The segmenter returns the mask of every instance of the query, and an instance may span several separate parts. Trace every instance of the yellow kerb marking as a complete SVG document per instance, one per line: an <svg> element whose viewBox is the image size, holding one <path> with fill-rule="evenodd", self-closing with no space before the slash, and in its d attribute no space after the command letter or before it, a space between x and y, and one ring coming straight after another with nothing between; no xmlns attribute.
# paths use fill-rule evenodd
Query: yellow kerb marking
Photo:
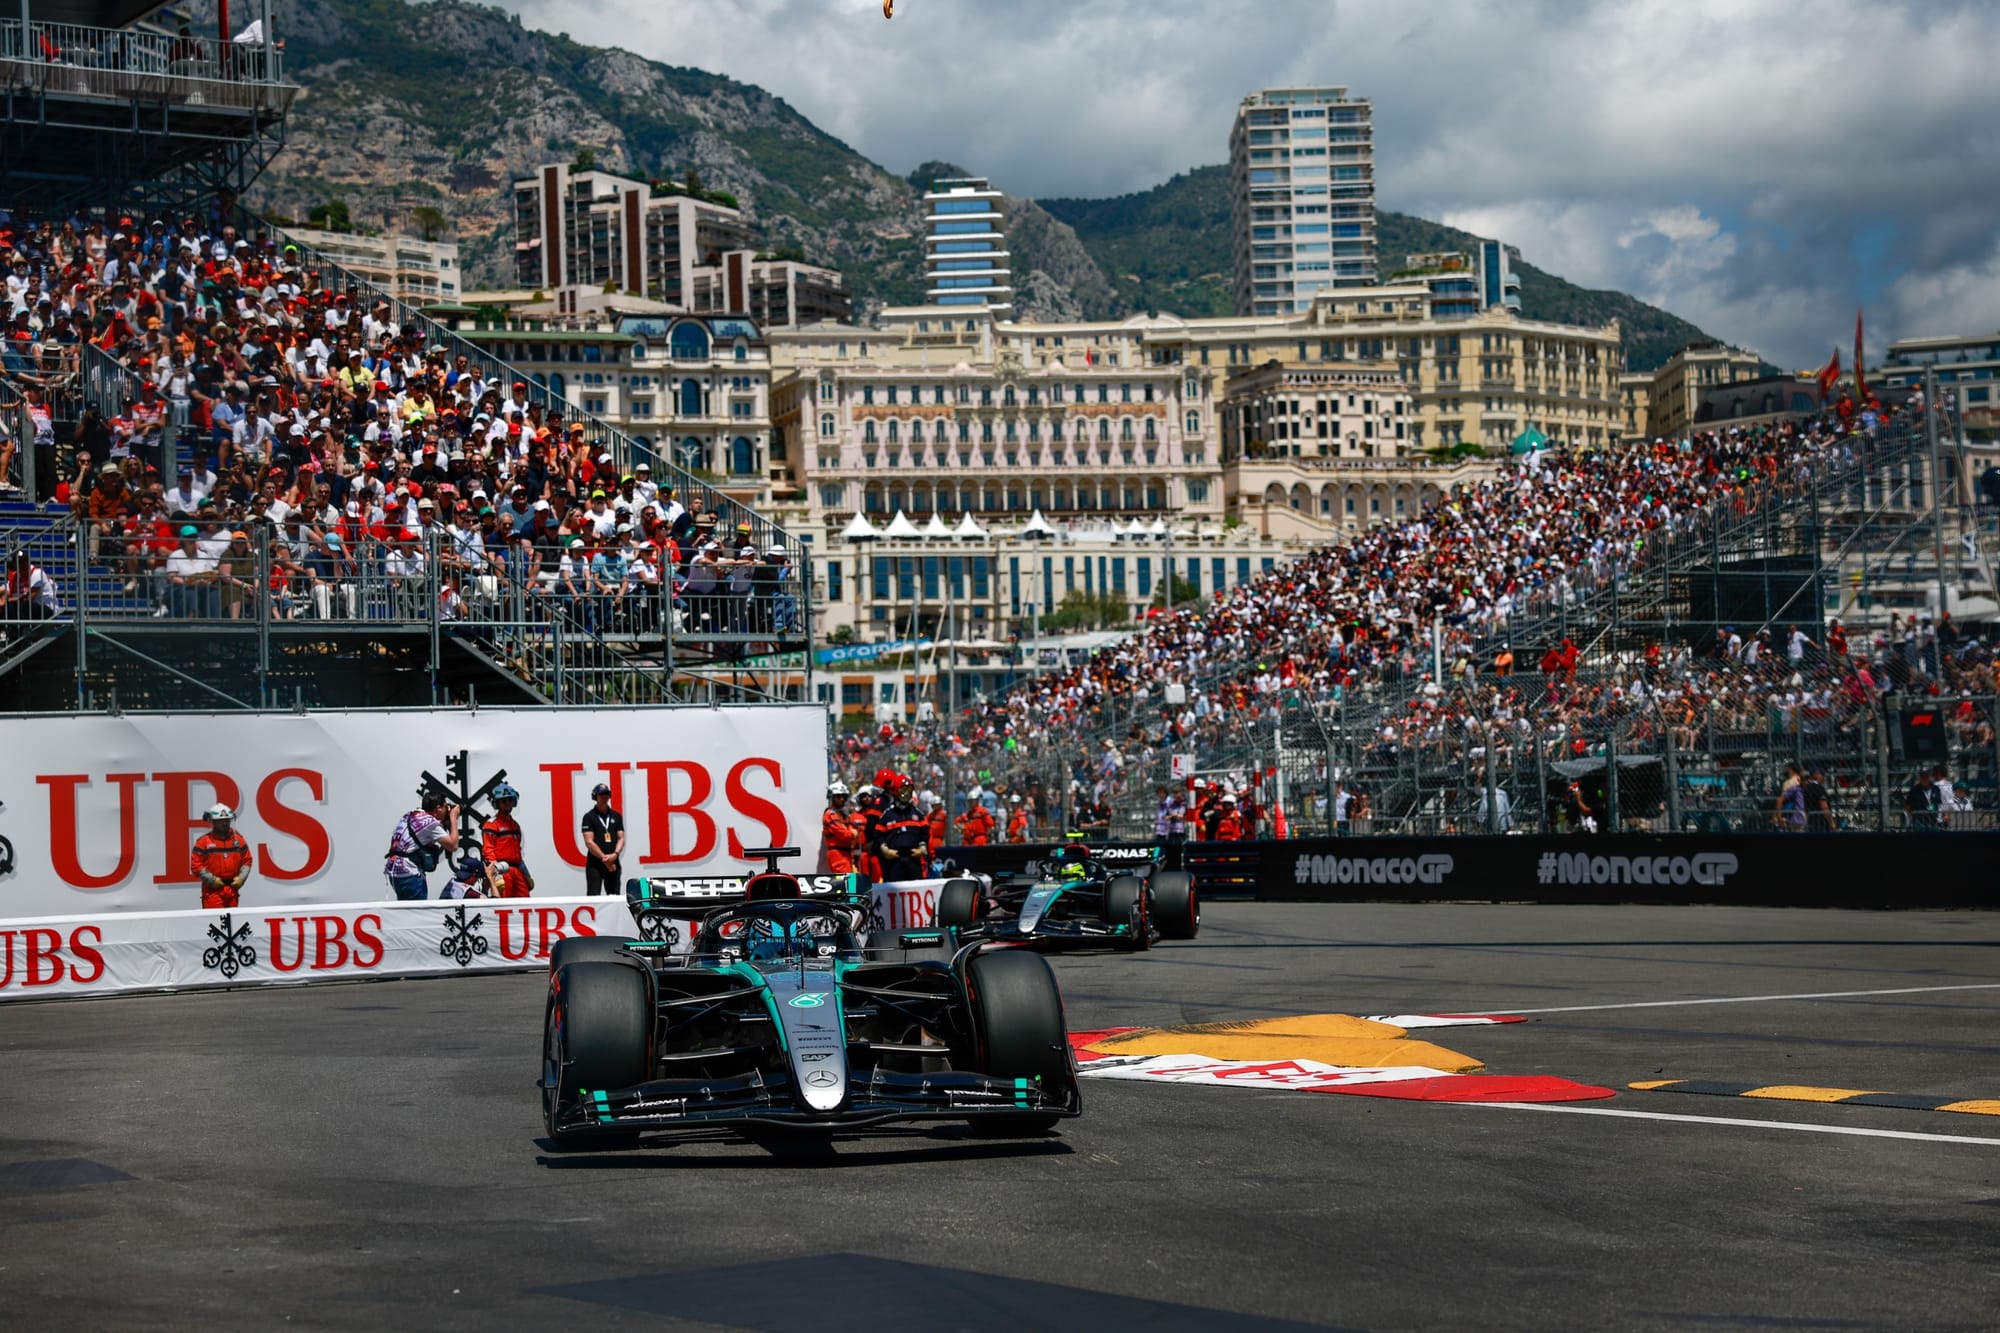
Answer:
<svg viewBox="0 0 2000 1333"><path fill-rule="evenodd" d="M1749 1098L1831 1103L1857 1096L1871 1095L1871 1090L1813 1087L1793 1085L1773 1085L1747 1091L1740 1095Z"/></svg>
<svg viewBox="0 0 2000 1333"><path fill-rule="evenodd" d="M1676 1085L1685 1080L1654 1080L1633 1082L1627 1085L1631 1090L1655 1090Z"/></svg>
<svg viewBox="0 0 2000 1333"><path fill-rule="evenodd" d="M2000 1115L2000 1100L1982 1099L1955 1102L1943 1105L1935 1109L1944 1111L1984 1115Z"/></svg>
<svg viewBox="0 0 2000 1333"><path fill-rule="evenodd" d="M1358 1068L1421 1066L1459 1074L1484 1068L1481 1061L1433 1044L1401 1037L1393 1027L1352 1019L1375 1031L1375 1035L1344 1035L1273 1032L1230 1025L1225 1030L1145 1029L1105 1038L1090 1048L1104 1054L1139 1055L1189 1054L1224 1060L1309 1060L1336 1067ZM1316 1019L1336 1019L1344 1016L1325 1015Z"/></svg>

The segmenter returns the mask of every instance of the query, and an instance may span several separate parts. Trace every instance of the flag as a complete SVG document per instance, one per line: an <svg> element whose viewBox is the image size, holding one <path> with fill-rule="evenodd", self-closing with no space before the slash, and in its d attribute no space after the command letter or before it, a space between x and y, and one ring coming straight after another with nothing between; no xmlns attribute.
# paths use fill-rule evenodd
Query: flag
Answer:
<svg viewBox="0 0 2000 1333"><path fill-rule="evenodd" d="M1085 357L1087 366L1094 365L1095 361L1094 351L1086 347Z"/></svg>
<svg viewBox="0 0 2000 1333"><path fill-rule="evenodd" d="M1864 373L1863 313L1858 308L1855 335L1854 369L1856 384L1856 401L1865 404L1869 398Z"/></svg>
<svg viewBox="0 0 2000 1333"><path fill-rule="evenodd" d="M1840 351L1836 346L1829 362L1818 373L1816 378L1822 403L1840 379L1841 369Z"/></svg>

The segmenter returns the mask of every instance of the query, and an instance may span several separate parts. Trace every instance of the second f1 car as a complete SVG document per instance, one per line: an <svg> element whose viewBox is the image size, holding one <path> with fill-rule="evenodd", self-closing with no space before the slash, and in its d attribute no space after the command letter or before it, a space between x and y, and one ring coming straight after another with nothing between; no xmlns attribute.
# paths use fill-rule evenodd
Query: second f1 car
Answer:
<svg viewBox="0 0 2000 1333"><path fill-rule="evenodd" d="M1199 929L1199 898L1191 877L1184 872L1161 869L1156 861L1110 864L1078 841L1057 849L1053 856L1031 863L1025 872L994 877L987 886L972 878L950 880L938 890L936 923L964 940L1098 944L1134 951L1148 949L1155 939L1194 939Z"/></svg>

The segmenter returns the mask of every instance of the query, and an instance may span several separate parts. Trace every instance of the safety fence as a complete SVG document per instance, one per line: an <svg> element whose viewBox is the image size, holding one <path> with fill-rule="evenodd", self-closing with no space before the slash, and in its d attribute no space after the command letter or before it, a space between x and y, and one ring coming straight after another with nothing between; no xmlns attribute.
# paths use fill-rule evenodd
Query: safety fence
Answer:
<svg viewBox="0 0 2000 1333"><path fill-rule="evenodd" d="M713 693L675 680L682 668L713 667L798 645L805 633L799 581L790 564L774 559L718 567L722 576L692 580L687 569L606 549L588 559L550 556L528 546L487 551L476 538L434 527L409 537L348 525L261 524L233 531L206 521L190 536L179 535L200 520L181 515L127 526L61 516L0 534L0 552L10 577L0 611L0 673L65 636L82 679L88 631L202 629L255 637L258 662L269 664L276 636L403 633L428 637L428 665L435 676L446 645L459 646L543 702L566 705L668 703ZM214 681L210 692L223 699L261 692L246 682Z"/></svg>

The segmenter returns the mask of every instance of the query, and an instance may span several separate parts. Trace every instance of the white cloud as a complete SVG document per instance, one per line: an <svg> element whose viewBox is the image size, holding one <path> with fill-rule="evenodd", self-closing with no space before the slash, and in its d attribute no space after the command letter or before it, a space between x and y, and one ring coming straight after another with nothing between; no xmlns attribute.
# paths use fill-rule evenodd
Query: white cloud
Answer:
<svg viewBox="0 0 2000 1333"><path fill-rule="evenodd" d="M1105 195L1148 187L1187 167L1223 160L1236 101L1257 87L1344 81L1374 101L1382 205L1453 221L1520 246L1536 264L1583 284L1627 289L1786 364L1823 359L1826 342L1864 301L1885 335L1948 330L1988 309L2000 191L2000 90L1988 67L2000 39L2000 7L1971 0L1823 0L1804 11L1789 0L1543 0L1539 3L1382 5L1371 0L898 0L896 19L884 22L878 0L509 0L530 24L760 84L894 172L939 157L985 173L1015 193Z"/></svg>

